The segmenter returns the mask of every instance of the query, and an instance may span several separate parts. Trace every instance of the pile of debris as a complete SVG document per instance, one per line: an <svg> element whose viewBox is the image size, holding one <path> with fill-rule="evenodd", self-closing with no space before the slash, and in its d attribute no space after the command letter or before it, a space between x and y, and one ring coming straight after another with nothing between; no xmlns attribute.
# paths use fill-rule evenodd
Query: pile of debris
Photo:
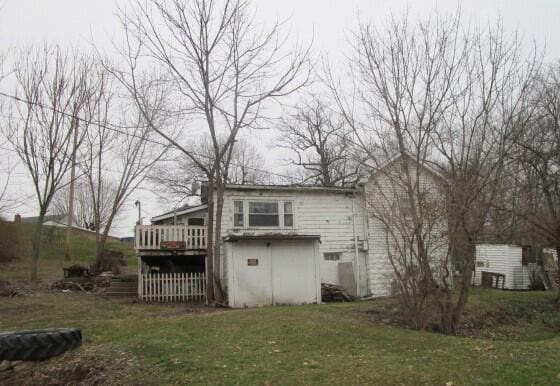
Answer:
<svg viewBox="0 0 560 386"><path fill-rule="evenodd" d="M93 280L89 278L69 278L65 279L56 281L51 284L50 288L56 290L61 290L65 292L76 291L82 291L84 292L93 290L94 286Z"/></svg>
<svg viewBox="0 0 560 386"><path fill-rule="evenodd" d="M325 283L321 283L321 297L323 302L350 302L356 300L356 298L348 293L345 289L337 285Z"/></svg>
<svg viewBox="0 0 560 386"><path fill-rule="evenodd" d="M112 274L104 274L97 276L92 275L90 270L86 267L78 265L74 265L64 269L64 279L53 282L50 286L51 289L58 290L65 292L80 291L84 292L96 290L110 286L111 282Z"/></svg>
<svg viewBox="0 0 560 386"><path fill-rule="evenodd" d="M14 297L18 295L19 294L17 288L9 282L7 281L0 280L0 297Z"/></svg>

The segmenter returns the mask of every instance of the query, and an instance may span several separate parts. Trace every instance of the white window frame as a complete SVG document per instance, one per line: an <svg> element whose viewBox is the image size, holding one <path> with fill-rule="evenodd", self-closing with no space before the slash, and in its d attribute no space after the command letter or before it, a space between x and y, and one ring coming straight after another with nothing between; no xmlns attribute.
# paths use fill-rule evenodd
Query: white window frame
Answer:
<svg viewBox="0 0 560 386"><path fill-rule="evenodd" d="M326 261L338 262L341 260L342 256L342 252L324 252L323 255L323 260Z"/></svg>
<svg viewBox="0 0 560 386"><path fill-rule="evenodd" d="M233 228L250 229L294 229L296 224L295 203L293 199L262 198L240 198L232 197L233 202L239 201L243 202L243 226L241 227L235 225L235 203L234 205L232 214ZM250 226L249 221L249 206L251 202L269 202L278 204L278 226ZM284 213L284 202L291 202L292 208L292 226L285 226L284 221L285 218Z"/></svg>

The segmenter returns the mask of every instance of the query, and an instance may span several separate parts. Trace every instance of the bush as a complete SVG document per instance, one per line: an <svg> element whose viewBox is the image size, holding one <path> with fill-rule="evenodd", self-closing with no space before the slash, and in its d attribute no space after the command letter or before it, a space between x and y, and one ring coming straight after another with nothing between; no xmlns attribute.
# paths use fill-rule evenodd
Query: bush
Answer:
<svg viewBox="0 0 560 386"><path fill-rule="evenodd" d="M0 220L0 263L10 261L18 257L19 241L19 233L17 228L17 224Z"/></svg>
<svg viewBox="0 0 560 386"><path fill-rule="evenodd" d="M126 263L123 252L111 250L105 250L102 260L91 265L90 272L94 274L101 274L99 273L110 271L116 274L120 273L120 267L125 266Z"/></svg>

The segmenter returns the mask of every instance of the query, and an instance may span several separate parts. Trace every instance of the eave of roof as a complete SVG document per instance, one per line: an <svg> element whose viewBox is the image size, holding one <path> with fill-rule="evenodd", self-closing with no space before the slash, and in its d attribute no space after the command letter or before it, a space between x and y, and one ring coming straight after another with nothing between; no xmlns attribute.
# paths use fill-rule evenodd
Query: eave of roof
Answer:
<svg viewBox="0 0 560 386"><path fill-rule="evenodd" d="M403 154L398 154L393 157L389 159L378 167L371 171L368 175L363 177L358 181L358 185L362 185L366 183L372 177L395 162L403 157ZM435 168L428 163L423 163L421 166L433 175L440 179L445 183L447 183L447 178L440 172ZM408 151L405 155L407 157L414 162L416 162L416 158L411 155Z"/></svg>
<svg viewBox="0 0 560 386"><path fill-rule="evenodd" d="M342 193L352 193L356 192L355 187L331 187L327 186L305 185L259 185L237 184L228 184L225 189L234 190L269 190L292 191L308 191L313 192L317 191L321 192Z"/></svg>
<svg viewBox="0 0 560 386"><path fill-rule="evenodd" d="M224 241L229 242L233 242L245 240L260 240L264 241L271 240L320 240L320 235L308 235L304 234L284 233L271 233L259 234L245 233L243 234L231 234L224 237Z"/></svg>

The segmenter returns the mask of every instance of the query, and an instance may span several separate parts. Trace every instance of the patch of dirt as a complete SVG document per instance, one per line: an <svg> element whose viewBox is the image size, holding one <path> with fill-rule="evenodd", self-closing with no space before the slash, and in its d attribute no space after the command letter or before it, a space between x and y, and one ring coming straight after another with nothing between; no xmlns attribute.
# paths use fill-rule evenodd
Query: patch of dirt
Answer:
<svg viewBox="0 0 560 386"><path fill-rule="evenodd" d="M130 353L99 346L86 344L75 350L68 352L60 356L41 362L19 362L12 369L0 373L0 383L26 386L37 385L59 386L72 385L118 385L134 383L133 377L139 370L139 366L134 356Z"/></svg>

